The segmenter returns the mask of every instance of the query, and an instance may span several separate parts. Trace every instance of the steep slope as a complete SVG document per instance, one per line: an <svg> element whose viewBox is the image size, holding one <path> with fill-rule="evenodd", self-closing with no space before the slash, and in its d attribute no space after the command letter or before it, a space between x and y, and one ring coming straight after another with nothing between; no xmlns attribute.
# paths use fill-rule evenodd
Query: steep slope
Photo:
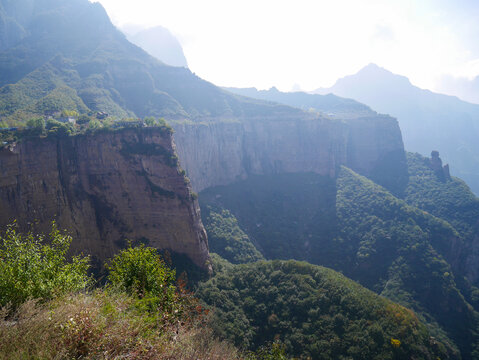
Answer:
<svg viewBox="0 0 479 360"><path fill-rule="evenodd" d="M138 116L162 116L172 123L176 131L175 137L181 162L196 190L227 183L250 174L304 171L332 174L343 164L386 185L407 178L401 135L396 120L374 114L345 121L326 118L290 107L231 94L197 77L185 68L167 66L129 42L111 23L102 7L97 3L92 4L85 0L21 0L34 5L27 16L20 11L12 11L6 15L15 18L25 15L24 27L28 34L19 42L0 53L0 118L12 126L23 123L31 117L66 109L84 113L101 111L119 117ZM391 163L398 170L387 179L380 176Z"/></svg>
<svg viewBox="0 0 479 360"><path fill-rule="evenodd" d="M106 13L99 3L91 3L86 0L31 0L33 7L25 22L26 37L0 53L0 82L1 90L0 115L15 119L28 117L28 113L40 113L50 109L39 109L34 105L57 88L67 86L76 94L91 111L103 111L120 117L134 114L139 117L150 116L163 116L169 118L188 119L223 117L229 118L264 113L271 115L298 115L299 111L282 106L274 106L233 96L192 74L188 69L166 66L126 40L125 36L112 25ZM21 11L12 11L6 14L16 18L27 15ZM81 113L86 109L77 108ZM3 5L9 1L1 0ZM27 112L23 115L20 110Z"/></svg>
<svg viewBox="0 0 479 360"><path fill-rule="evenodd" d="M195 190L200 191L209 187L228 184L251 175L308 172L313 172L323 175L335 176L340 166L344 164L384 185L401 191L407 183L407 169L400 132L395 119L385 116L377 116L346 120L336 120L302 115L301 116L277 117L266 115L251 116L233 121L195 124L191 123L173 123L178 152L182 165L186 170Z"/></svg>
<svg viewBox="0 0 479 360"><path fill-rule="evenodd" d="M459 355L447 351L445 345L432 338L425 327L412 312L367 290L356 283L329 269L295 261L274 261L232 266L217 260L214 265L219 270L213 278L199 287L198 295L208 304L216 308L213 317L213 324L217 334L230 340L241 346L255 349L267 342L278 341L284 342L288 354L295 357L319 359L445 359L458 359Z"/></svg>
<svg viewBox="0 0 479 360"><path fill-rule="evenodd" d="M207 268L208 252L207 237L200 219L198 203L193 197L191 188L180 169L175 156L171 132L158 128L128 129L84 135L27 140L0 150L0 226L4 227L16 219L21 229L29 229L30 223L41 231L49 231L49 221L55 218L60 227L68 229L74 238L73 252L83 252L93 255L94 265L99 265L130 241L147 243L152 246L188 256L198 267Z"/></svg>
<svg viewBox="0 0 479 360"><path fill-rule="evenodd" d="M127 34L128 40L140 47L151 55L168 65L180 67L187 67L187 61L180 43L177 38L173 36L169 30L158 25L157 27L146 29L130 35Z"/></svg>
<svg viewBox="0 0 479 360"><path fill-rule="evenodd" d="M443 95L420 89L412 85L407 78L392 73L371 63L356 74L339 79L333 87L326 89L319 89L315 92L324 94L333 93L337 95L355 99L370 106L379 112L390 114L398 119L403 136L406 150L420 153L427 156L433 150L438 150L447 162L454 164L450 171L455 175L465 180L477 195L479 191L479 145L476 140L479 134L479 105L465 102L455 97Z"/></svg>
<svg viewBox="0 0 479 360"><path fill-rule="evenodd" d="M236 218L229 210L219 209L204 204L200 204L202 209L202 217L205 223L209 225L205 228L208 234L208 240L210 251L219 255L231 263L238 264L259 261L257 260L264 260L263 256L257 249L249 238L240 227Z"/></svg>
<svg viewBox="0 0 479 360"><path fill-rule="evenodd" d="M407 153L410 180L405 192L405 201L409 204L447 221L455 228L464 240L466 245L460 260L457 265L460 269L461 273L465 274L470 281L477 286L479 285L479 199L474 195L463 181L457 178L444 179L432 168L430 159L417 154Z"/></svg>
<svg viewBox="0 0 479 360"><path fill-rule="evenodd" d="M477 342L478 317L476 313L460 292L454 276L461 276L449 264L457 264L460 259L463 242L460 236L450 224L408 205L379 186L344 167L334 178L310 174L289 174L270 176L256 176L232 185L208 189L200 194L201 203L219 208L228 209L236 217L241 228L267 259L297 259L332 268L357 281L368 288L416 311L427 323L434 335L442 339L451 339L456 343L465 359L475 358L473 347ZM213 225L206 218L206 227Z"/></svg>

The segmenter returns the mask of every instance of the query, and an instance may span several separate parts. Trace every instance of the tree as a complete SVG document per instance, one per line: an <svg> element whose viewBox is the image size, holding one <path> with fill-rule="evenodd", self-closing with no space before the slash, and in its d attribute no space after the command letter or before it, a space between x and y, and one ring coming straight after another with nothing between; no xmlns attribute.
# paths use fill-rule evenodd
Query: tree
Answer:
<svg viewBox="0 0 479 360"><path fill-rule="evenodd" d="M154 248L142 246L136 247L129 247L115 256L107 267L109 271L108 279L112 286L128 293L137 295L143 297L147 294L151 294L155 296L162 295L171 296L175 291L174 283L176 275L175 271L169 268Z"/></svg>
<svg viewBox="0 0 479 360"><path fill-rule="evenodd" d="M39 117L37 118L32 118L28 120L26 124L30 131L35 134L40 134L44 132L45 128L45 122L43 118Z"/></svg>
<svg viewBox="0 0 479 360"><path fill-rule="evenodd" d="M77 124L81 125L89 123L91 119L88 115L84 114L83 114L81 115L80 115L77 121Z"/></svg>
<svg viewBox="0 0 479 360"><path fill-rule="evenodd" d="M144 121L146 125L151 127L156 125L157 124L157 120L153 117L146 117L145 116Z"/></svg>
<svg viewBox="0 0 479 360"><path fill-rule="evenodd" d="M47 300L59 295L83 289L90 283L90 279L87 275L89 264L89 257L74 256L70 262L67 261L67 255L72 239L71 237L61 232L53 221L51 231L48 237L29 233L25 235L17 232L15 224L8 226L5 235L0 236L0 306L10 305L14 309L24 302L29 299L38 299Z"/></svg>

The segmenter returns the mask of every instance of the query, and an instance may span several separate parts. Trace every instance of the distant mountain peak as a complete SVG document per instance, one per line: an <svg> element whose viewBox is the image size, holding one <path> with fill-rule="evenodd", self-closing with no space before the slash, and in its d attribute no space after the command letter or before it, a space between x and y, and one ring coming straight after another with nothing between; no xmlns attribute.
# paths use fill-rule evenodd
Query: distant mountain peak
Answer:
<svg viewBox="0 0 479 360"><path fill-rule="evenodd" d="M373 73L381 73L394 75L392 72L374 63L369 63L369 64L362 68L358 73L364 72Z"/></svg>
<svg viewBox="0 0 479 360"><path fill-rule="evenodd" d="M454 165L453 174L463 178L477 195L479 192L479 161L477 155L479 151L479 146L477 142L479 111L479 105L465 102L456 97L444 95L420 88L412 84L407 77L393 73L371 62L355 74L346 76L338 80L333 87L316 89L313 93L322 94L332 93L344 97L354 99L369 106L378 112L392 115L398 119L403 135L405 147L408 151L418 152L424 155L428 155L432 149L439 149L445 160Z"/></svg>
<svg viewBox="0 0 479 360"><path fill-rule="evenodd" d="M161 26L155 26L155 27L142 30L134 34L127 34L128 40L140 47L151 55L165 63L172 66L183 67L188 67L187 60L185 56L180 42L168 29Z"/></svg>

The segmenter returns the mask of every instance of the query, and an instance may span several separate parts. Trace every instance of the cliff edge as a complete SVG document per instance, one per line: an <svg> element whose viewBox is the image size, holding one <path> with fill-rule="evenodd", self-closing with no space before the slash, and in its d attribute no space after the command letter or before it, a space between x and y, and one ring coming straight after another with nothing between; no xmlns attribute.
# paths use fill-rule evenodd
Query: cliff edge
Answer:
<svg viewBox="0 0 479 360"><path fill-rule="evenodd" d="M149 128L145 129L127 129L60 138L54 137L31 139L0 150L0 228L16 219L21 230L48 231L50 220L55 219L62 228L69 229L74 240L72 244L73 251L91 254L94 265L110 257L119 249L125 246L128 240L186 255L198 266L206 268L209 257L206 233L201 222L199 206L188 182L179 166L171 133L160 129Z"/></svg>
<svg viewBox="0 0 479 360"><path fill-rule="evenodd" d="M287 173L311 172L334 177L342 164L370 178L394 192L399 192L407 185L407 168L401 134L396 120L388 116L379 115L346 120L331 119L303 114L296 117L252 117L228 121L216 121L197 123L171 123L175 130L175 138L181 163L192 182L193 188L198 192L213 186L226 185L252 175Z"/></svg>

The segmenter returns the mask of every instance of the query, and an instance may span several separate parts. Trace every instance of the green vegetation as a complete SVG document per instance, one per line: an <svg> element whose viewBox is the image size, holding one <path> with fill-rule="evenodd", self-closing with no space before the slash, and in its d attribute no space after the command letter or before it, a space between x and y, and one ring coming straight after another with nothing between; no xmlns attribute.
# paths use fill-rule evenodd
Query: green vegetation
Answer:
<svg viewBox="0 0 479 360"><path fill-rule="evenodd" d="M158 254L156 249L147 248L142 244L138 247L129 247L118 254L107 267L109 271L108 280L113 287L142 298L153 293L156 296L160 294L165 296L165 301L171 301L173 295L175 290L174 283L176 276L175 271L170 269Z"/></svg>
<svg viewBox="0 0 479 360"><path fill-rule="evenodd" d="M64 110L57 114L55 118L34 117L28 119L25 123L21 122L13 124L20 126L7 131L0 131L0 147L15 142L30 138L41 138L49 136L63 137L66 136L73 136L93 133L97 131L115 131L127 128L143 128L141 127L158 128L163 132L168 134L172 134L173 130L169 124L163 119L146 118L145 120L129 118L118 120L111 117L100 119L101 115L91 116L84 114L78 116L77 112ZM177 158L163 150L162 154L166 156L165 158L172 166L176 166ZM2 128L9 127L5 122Z"/></svg>
<svg viewBox="0 0 479 360"><path fill-rule="evenodd" d="M334 179L319 176L315 174L274 174L276 175L252 176L246 180L232 185L208 189L199 194L202 209L209 205L219 213L222 209L229 210L238 221L239 226L247 235L267 259L291 259L303 260L313 263L320 263L330 268L334 263L329 263L332 251L341 251L341 247L337 247L329 241L334 237L336 229L335 201L336 187ZM209 218L204 216L207 229L211 228ZM216 245L215 251L223 253Z"/></svg>
<svg viewBox="0 0 479 360"><path fill-rule="evenodd" d="M197 293L207 304L214 306L213 325L216 334L232 341L237 345L254 349L264 343L278 340L285 345L286 351L290 356L319 359L448 359L449 355L444 345L430 337L428 331L411 311L381 297L334 271L302 262L290 261L262 261L250 264L238 265L225 264L223 260L217 260L214 265L218 272L208 282L201 284Z"/></svg>
<svg viewBox="0 0 479 360"><path fill-rule="evenodd" d="M238 220L238 224L267 259L292 259L303 260L339 271L375 292L414 310L427 325L432 334L447 346L451 354L457 353L456 345L461 351L463 357L471 358L478 340L478 315L464 298L456 281L456 272L447 262L452 246L459 236L458 232L448 223L407 204L376 184L346 168L342 168L335 180L312 174L282 174L271 176L259 176L227 186L208 189L200 194L201 203L220 209L228 209Z"/></svg>
<svg viewBox="0 0 479 360"><path fill-rule="evenodd" d="M123 293L100 290L87 294L79 293L56 298L43 305L27 302L20 306L12 318L5 318L5 312L0 308L0 359L10 360L21 359L118 359L123 358L143 360L152 359L166 360L201 359L240 359L245 358L232 345L216 340L208 326L205 326L205 318L194 311L180 317L180 321L170 322L165 313L156 312L156 303L150 299L142 299Z"/></svg>
<svg viewBox="0 0 479 360"><path fill-rule="evenodd" d="M204 359L286 360L283 346L277 343L263 346L256 352L240 352L230 344L216 339L210 327L208 312L186 288L186 284L181 278L176 280L175 271L169 268L156 249L143 246L126 248L114 257L107 265L108 270L107 285L92 290L92 279L87 276L89 258L75 257L68 263L67 258L71 237L61 233L53 222L52 231L48 238L38 235L17 233L13 224L0 239L0 359L115 359L122 358L171 360Z"/></svg>
<svg viewBox="0 0 479 360"><path fill-rule="evenodd" d="M36 236L31 233L24 235L18 233L13 225L9 226L4 236L0 236L0 306L7 306L14 310L27 300L32 299L48 300L61 295L83 289L89 284L90 280L87 275L89 259L85 257L74 256L71 262L66 262L66 257L72 238L60 232L54 222L49 237Z"/></svg>
<svg viewBox="0 0 479 360"><path fill-rule="evenodd" d="M441 181L429 166L429 159L417 154L408 153L407 155L409 174L410 174L408 186L405 195L405 201L409 204L425 211L447 221L465 238L470 238L479 232L479 224L477 220L479 217L479 200L462 180L453 177L450 181Z"/></svg>
<svg viewBox="0 0 479 360"><path fill-rule="evenodd" d="M205 228L208 234L208 239L210 251L218 254L227 260L235 264L253 262L265 259L258 250L257 250L248 237L239 226L237 220L231 212L227 210L220 210L214 211L212 207L200 203L202 211L202 217Z"/></svg>
<svg viewBox="0 0 479 360"><path fill-rule="evenodd" d="M0 239L0 359L111 359L124 358L147 359L188 359L192 358L233 359L271 359L253 355L247 356L240 353L229 344L215 340L207 324L207 310L203 309L181 281L175 282L175 272L166 265L155 249L142 246L135 248L129 247L113 258L109 265L108 285L86 293L82 292L90 281L86 274L88 267L88 258L74 257L70 263L65 260L72 239L61 233L53 223L53 229L48 239L30 234L24 236L16 232L14 226L9 227L5 236Z"/></svg>
<svg viewBox="0 0 479 360"><path fill-rule="evenodd" d="M38 6L21 6L7 16L13 18L28 18L22 38L12 41L9 48L0 52L0 118L6 118L9 126L19 126L32 117L43 116L51 112L66 110L84 114L103 112L119 119L131 117L142 118L149 116L164 117L170 120L180 120L237 119L246 116L302 116L302 111L292 108L233 95L201 79L186 68L166 66L127 41L124 35L114 27L101 7L86 0L65 1L53 0ZM14 36L8 32L5 37Z"/></svg>

